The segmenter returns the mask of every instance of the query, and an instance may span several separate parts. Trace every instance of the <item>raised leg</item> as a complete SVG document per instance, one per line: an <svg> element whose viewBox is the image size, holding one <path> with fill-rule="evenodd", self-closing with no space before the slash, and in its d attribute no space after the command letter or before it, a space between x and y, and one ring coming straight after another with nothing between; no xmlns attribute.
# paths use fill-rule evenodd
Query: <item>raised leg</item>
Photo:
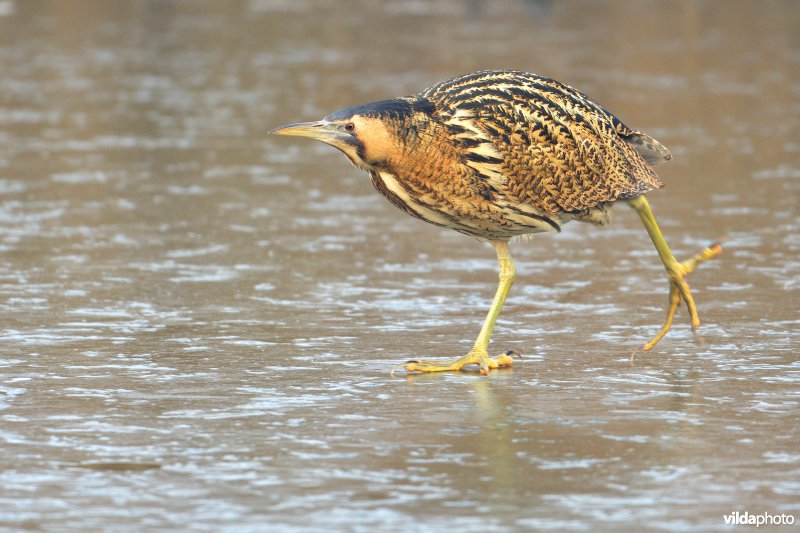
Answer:
<svg viewBox="0 0 800 533"><path fill-rule="evenodd" d="M488 347L491 335L500 312L516 276L516 270L507 241L491 241L497 254L500 269L499 280L499 285L490 309L473 347L466 356L450 362L441 364L436 364L419 360L410 361L402 365L408 371L430 372L447 371L456 371L469 364L478 364L482 374L487 374L489 369L513 365L513 356L516 352L510 351L493 358L488 357Z"/></svg>
<svg viewBox="0 0 800 533"><path fill-rule="evenodd" d="M694 271L699 264L721 254L722 248L720 243L715 243L700 251L687 261L681 263L676 260L669 248L656 222L646 197L643 195L628 201L629 205L636 210L658 252L670 280L669 302L666 319L660 331L649 341L640 348L645 351L650 350L663 338L670 329L678 307L681 301L685 301L690 317L693 331L699 327L700 323L695 303L688 284L685 280L685 276Z"/></svg>

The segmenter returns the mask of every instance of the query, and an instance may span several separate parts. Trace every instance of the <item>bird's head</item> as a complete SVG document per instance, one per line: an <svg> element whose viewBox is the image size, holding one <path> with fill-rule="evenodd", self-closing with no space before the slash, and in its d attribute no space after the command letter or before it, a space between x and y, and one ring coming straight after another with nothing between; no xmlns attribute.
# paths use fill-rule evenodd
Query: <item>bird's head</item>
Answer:
<svg viewBox="0 0 800 533"><path fill-rule="evenodd" d="M326 143L342 151L355 166L368 170L379 169L386 167L413 149L419 139L420 126L425 122L430 105L418 99L398 98L339 110L318 121L289 124L272 130L268 133L283 135L309 137Z"/></svg>

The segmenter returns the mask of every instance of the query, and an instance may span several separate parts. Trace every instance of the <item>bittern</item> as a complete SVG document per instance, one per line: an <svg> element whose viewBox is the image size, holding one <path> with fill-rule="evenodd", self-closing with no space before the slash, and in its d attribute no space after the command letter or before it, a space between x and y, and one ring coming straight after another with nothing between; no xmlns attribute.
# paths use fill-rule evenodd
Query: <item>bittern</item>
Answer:
<svg viewBox="0 0 800 533"><path fill-rule="evenodd" d="M390 99L336 111L319 121L290 124L270 131L275 134L311 137L341 150L355 166L367 171L375 188L397 207L418 219L489 242L495 248L500 268L499 285L481 331L468 355L442 364L415 359L403 365L409 371L429 372L459 370L469 364L478 364L482 375L494 368L513 365L511 350L494 358L487 355L490 336L517 273L508 243L517 236L546 232L559 232L565 223L575 220L602 226L609 223L610 207L620 200L631 206L638 214L656 248L670 281L667 316L659 332L640 349L651 350L670 329L680 303L685 301L694 331L700 325L697 309L685 277L701 263L721 253L721 246L716 242L684 262L676 261L659 228L644 193L664 187L652 167L672 158L670 152L654 138L633 129L579 91L552 79L520 71L481 71L452 78L422 91L415 96Z"/></svg>

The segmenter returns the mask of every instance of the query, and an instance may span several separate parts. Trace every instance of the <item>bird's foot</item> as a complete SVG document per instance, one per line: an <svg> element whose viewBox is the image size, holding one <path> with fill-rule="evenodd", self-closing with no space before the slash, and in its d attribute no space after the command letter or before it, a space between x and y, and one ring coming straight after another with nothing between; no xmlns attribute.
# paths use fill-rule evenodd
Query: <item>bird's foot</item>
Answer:
<svg viewBox="0 0 800 533"><path fill-rule="evenodd" d="M685 276L694 271L701 263L719 256L722 252L722 246L720 242L716 242L697 253L687 261L680 263L676 262L672 265L665 267L670 281L669 302L665 321L659 332L649 341L637 350L647 351L653 348L667 333L671 328L678 307L682 301L686 303L692 325L692 329L695 334L696 339L701 340L697 332L700 322L695 303Z"/></svg>
<svg viewBox="0 0 800 533"><path fill-rule="evenodd" d="M485 350L477 350L473 349L465 356L453 361L440 364L422 360L411 360L395 368L401 367L410 372L427 372L460 371L465 365L476 364L480 367L480 373L484 375L488 374L489 370L504 367L511 367L513 364L513 356L522 357L516 350L509 350L496 357L489 357Z"/></svg>

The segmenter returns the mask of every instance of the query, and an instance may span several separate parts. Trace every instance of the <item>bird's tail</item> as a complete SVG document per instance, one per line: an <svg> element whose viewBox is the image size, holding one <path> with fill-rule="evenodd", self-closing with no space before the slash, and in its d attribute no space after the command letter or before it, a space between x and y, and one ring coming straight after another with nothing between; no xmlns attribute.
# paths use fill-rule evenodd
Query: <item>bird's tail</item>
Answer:
<svg viewBox="0 0 800 533"><path fill-rule="evenodd" d="M672 157L671 153L665 146L655 139L641 132L636 132L632 134L625 136L624 140L629 143L644 160L649 164L653 166L669 161Z"/></svg>

